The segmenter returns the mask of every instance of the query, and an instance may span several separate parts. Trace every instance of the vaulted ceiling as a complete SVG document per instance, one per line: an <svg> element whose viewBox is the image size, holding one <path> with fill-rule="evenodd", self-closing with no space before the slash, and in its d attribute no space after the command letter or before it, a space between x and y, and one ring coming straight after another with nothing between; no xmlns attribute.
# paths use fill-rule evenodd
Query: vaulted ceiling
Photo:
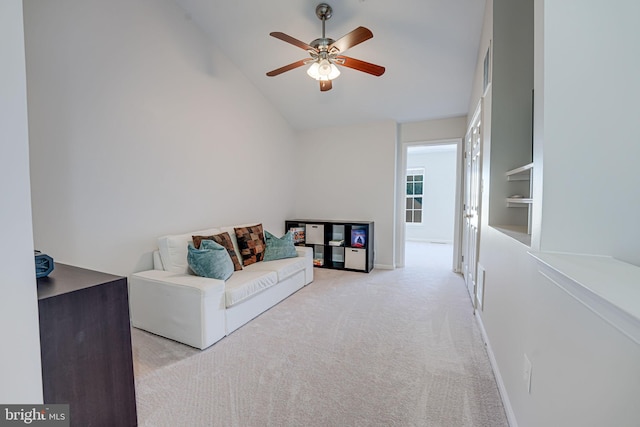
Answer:
<svg viewBox="0 0 640 427"><path fill-rule="evenodd" d="M334 80L332 91L320 92L318 83L306 74L306 65L274 77L267 77L266 72L310 56L304 50L270 36L269 32L280 31L306 43L321 37L322 25L315 13L319 0L274 0L266 1L244 0L176 0L191 18L210 36L212 40L281 113L294 129L300 130L386 120L393 120L401 123L466 115L478 53L485 0L403 0L395 2L385 2L378 0L328 0L334 14L326 23L326 36L336 40L359 26L368 27L375 36L345 52L347 56L384 66L386 70L384 75L377 77L341 66L342 74Z"/></svg>

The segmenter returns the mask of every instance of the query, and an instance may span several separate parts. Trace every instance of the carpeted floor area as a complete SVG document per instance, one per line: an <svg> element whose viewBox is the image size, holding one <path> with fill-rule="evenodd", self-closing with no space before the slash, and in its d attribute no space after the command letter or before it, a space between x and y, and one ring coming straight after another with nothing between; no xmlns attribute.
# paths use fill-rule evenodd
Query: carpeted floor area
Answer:
<svg viewBox="0 0 640 427"><path fill-rule="evenodd" d="M134 329L133 339L139 426L400 426L507 426L505 414L465 286L460 276L451 272L451 245L410 244L407 251L407 267L394 270L375 270L368 274L316 269L314 282L206 350L201 351Z"/></svg>

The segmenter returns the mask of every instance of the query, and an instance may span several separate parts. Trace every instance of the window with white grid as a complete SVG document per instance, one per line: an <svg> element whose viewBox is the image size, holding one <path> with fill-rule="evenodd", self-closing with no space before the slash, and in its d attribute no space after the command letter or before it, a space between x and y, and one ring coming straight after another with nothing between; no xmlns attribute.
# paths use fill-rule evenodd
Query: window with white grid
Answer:
<svg viewBox="0 0 640 427"><path fill-rule="evenodd" d="M406 176L406 223L422 223L422 215L424 183L424 169L408 169Z"/></svg>

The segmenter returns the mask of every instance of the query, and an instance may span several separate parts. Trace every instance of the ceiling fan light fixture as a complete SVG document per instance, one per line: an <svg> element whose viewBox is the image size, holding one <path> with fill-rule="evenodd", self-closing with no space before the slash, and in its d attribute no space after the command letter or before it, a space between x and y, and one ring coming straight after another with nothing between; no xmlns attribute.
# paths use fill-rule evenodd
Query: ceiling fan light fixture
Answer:
<svg viewBox="0 0 640 427"><path fill-rule="evenodd" d="M340 70L332 63L328 59L324 59L317 61L313 62L307 71L307 74L311 77L316 80L324 80L322 81L332 80L336 78L340 75Z"/></svg>
<svg viewBox="0 0 640 427"><path fill-rule="evenodd" d="M308 59L302 59L266 73L267 76L272 77L279 75L287 71L310 64L307 73L311 78L320 82L320 91L325 92L332 89L332 80L338 77L341 73L336 64L376 76L380 76L385 73L385 68L381 66L356 59L344 56L345 51L373 37L373 33L367 28L360 26L337 40L326 37L325 32L325 23L332 15L332 9L327 3L320 3L316 8L316 15L322 22L322 37L314 40L308 44L281 32L270 32L271 36L305 50L312 57Z"/></svg>

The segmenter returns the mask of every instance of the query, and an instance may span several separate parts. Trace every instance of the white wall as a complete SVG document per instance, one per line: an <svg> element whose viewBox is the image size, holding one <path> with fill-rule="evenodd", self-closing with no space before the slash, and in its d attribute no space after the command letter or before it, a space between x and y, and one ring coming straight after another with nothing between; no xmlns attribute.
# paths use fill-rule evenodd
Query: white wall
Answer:
<svg viewBox="0 0 640 427"><path fill-rule="evenodd" d="M506 181L505 172L529 164L532 160L532 105L534 45L533 15L533 0L494 0L493 15L492 61L491 106L491 142L489 179L485 182L490 186L489 203L489 223L493 225L520 225L526 230L528 217L526 208L510 208L506 206L506 197L515 194L528 194L528 183L521 181Z"/></svg>
<svg viewBox="0 0 640 427"><path fill-rule="evenodd" d="M489 226L482 229L481 263L486 269L483 311L476 314L485 327L492 353L515 420L513 427L563 426L599 427L606 425L626 427L636 426L640 413L636 398L640 393L640 346L612 326L540 274L526 246ZM525 353L532 363L531 393L527 392L523 374Z"/></svg>
<svg viewBox="0 0 640 427"><path fill-rule="evenodd" d="M638 109L629 104L628 95L637 100L638 55L628 55L636 49L632 40L638 40L638 30L630 17L639 15L638 4L630 1L620 1L604 6L594 1L562 3L535 0L536 12L536 114L536 144L536 160L533 186L542 187L533 192L536 210L532 240L543 250L569 250L614 255L633 262L640 252L640 236L628 209L637 209L637 197L617 198L617 194L639 194L631 174L631 162L638 158L638 148L630 114ZM488 194L483 194L480 261L486 271L483 310L477 314L484 326L498 381L503 391L512 425L522 427L548 425L587 426L635 426L640 416L636 396L640 395L640 346L621 333L540 274L537 265L528 253L530 248L488 226L486 211ZM523 376L525 353L533 364L531 392L527 392ZM591 59L603 57L611 70L606 71ZM491 34L491 25L486 18L483 41ZM588 95L578 93L576 79ZM488 0L487 9L492 10L498 3ZM609 42L607 48L601 45L601 36ZM604 138L606 128L615 138ZM608 83L588 85L595 81Z"/></svg>
<svg viewBox="0 0 640 427"><path fill-rule="evenodd" d="M640 224L636 218L640 208L639 181L637 173L640 154L638 119L640 92L640 54L637 18L640 14L640 2L632 0L617 0L605 3L592 0L577 2L545 2L544 27L544 80L545 89L544 112L544 201L542 219L541 247L546 250L613 255L623 260L640 266Z"/></svg>
<svg viewBox="0 0 640 427"><path fill-rule="evenodd" d="M485 4L483 22L483 28L480 39L478 55L476 62L476 71L474 77L468 110L469 113L468 120L472 120L473 113L474 113L483 94L483 72L484 60L486 53L490 46L493 36L493 0L485 0ZM488 76L491 78L491 71ZM465 122L465 130L467 125Z"/></svg>
<svg viewBox="0 0 640 427"><path fill-rule="evenodd" d="M396 145L397 128L394 121L381 122L300 132L298 136L299 144L296 148L298 160L295 165L297 184L295 195L296 202L295 217L300 218L335 220L370 220L375 222L375 265L379 268L391 268L395 267L394 252L395 203Z"/></svg>
<svg viewBox="0 0 640 427"><path fill-rule="evenodd" d="M25 0L25 18L34 232L36 246L62 262L124 275L151 266L150 252L155 248L157 236L209 227L259 221L275 233L283 232L285 219L293 214L295 137L285 121L172 0L56 1Z"/></svg>
<svg viewBox="0 0 640 427"><path fill-rule="evenodd" d="M0 300L0 339L2 343L0 354L0 402L4 404L19 403L42 403L42 391L38 313L31 218L26 83L22 0L5 0L0 3L0 55L2 62L0 69L0 194L2 200L0 230L3 242L0 246L0 289L2 293Z"/></svg>
<svg viewBox="0 0 640 427"><path fill-rule="evenodd" d="M402 143L446 140L461 138L466 134L467 124L467 117L464 116L450 118L429 120L414 122L401 123L400 128L400 140ZM475 106L468 111L474 112Z"/></svg>
<svg viewBox="0 0 640 427"><path fill-rule="evenodd" d="M454 237L454 222L455 214L457 157L456 146L434 146L426 152L408 153L407 160L407 169L416 168L424 168L423 204L422 223L406 223L406 240L446 243L453 243Z"/></svg>

